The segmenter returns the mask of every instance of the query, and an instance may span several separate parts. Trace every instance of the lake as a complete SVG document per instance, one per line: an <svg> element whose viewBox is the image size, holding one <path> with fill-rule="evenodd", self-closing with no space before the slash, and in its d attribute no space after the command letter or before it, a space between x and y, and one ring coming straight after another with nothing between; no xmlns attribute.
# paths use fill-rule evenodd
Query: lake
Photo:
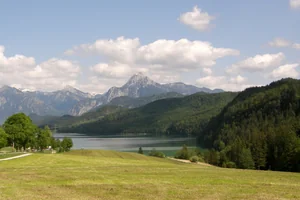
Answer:
<svg viewBox="0 0 300 200"><path fill-rule="evenodd" d="M183 138L153 137L115 137L113 136L109 137L105 137L89 136L84 134L72 133L55 133L54 136L56 138L70 137L73 141L73 149L96 149L113 150L131 152L137 152L139 147L142 147L145 153L146 153L155 148L156 150L164 152L167 156L172 156L185 144L190 148L196 148L196 142L195 138L187 137Z"/></svg>

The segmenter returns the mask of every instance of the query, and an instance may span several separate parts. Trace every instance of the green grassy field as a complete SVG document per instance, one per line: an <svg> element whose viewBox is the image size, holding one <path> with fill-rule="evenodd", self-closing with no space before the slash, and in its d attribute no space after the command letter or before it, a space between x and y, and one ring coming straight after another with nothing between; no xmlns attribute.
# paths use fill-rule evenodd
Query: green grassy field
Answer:
<svg viewBox="0 0 300 200"><path fill-rule="evenodd" d="M17 152L15 153L0 153L0 159L8 158L17 156L22 155L25 153L21 153Z"/></svg>
<svg viewBox="0 0 300 200"><path fill-rule="evenodd" d="M133 153L125 153L109 151L99 151L79 150L63 154L34 154L30 156L13 160L0 162L0 199L80 199L84 200L103 199L140 199L144 200L167 199L246 199L300 199L300 174L296 173L227 169L197 164L189 164L163 159L149 157Z"/></svg>

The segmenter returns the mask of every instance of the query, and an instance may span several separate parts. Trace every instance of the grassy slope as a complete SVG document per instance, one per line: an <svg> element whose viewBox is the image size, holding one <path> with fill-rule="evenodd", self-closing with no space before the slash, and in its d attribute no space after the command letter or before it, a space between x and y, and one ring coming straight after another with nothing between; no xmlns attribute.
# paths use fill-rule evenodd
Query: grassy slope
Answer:
<svg viewBox="0 0 300 200"><path fill-rule="evenodd" d="M0 163L0 199L113 199L186 199L190 200L195 199L294 199L300 198L300 174L279 172L226 169L192 164L178 163L175 161L148 157L132 153L124 153L108 151L97 151L80 150L64 154L55 154L49 155L37 154L23 158Z"/></svg>

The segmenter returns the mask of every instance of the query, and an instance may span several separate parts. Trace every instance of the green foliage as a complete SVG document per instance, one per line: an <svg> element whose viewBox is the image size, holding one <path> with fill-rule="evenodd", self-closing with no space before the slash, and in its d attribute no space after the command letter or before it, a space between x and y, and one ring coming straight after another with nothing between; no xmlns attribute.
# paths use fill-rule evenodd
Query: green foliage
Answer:
<svg viewBox="0 0 300 200"><path fill-rule="evenodd" d="M143 151L142 147L139 147L138 153L140 154L144 154Z"/></svg>
<svg viewBox="0 0 300 200"><path fill-rule="evenodd" d="M33 143L36 135L37 130L35 126L32 122L30 118L23 113L19 113L11 116L6 120L3 126L5 131L8 135L8 139L9 143L18 148L22 148L24 149L29 146Z"/></svg>
<svg viewBox="0 0 300 200"><path fill-rule="evenodd" d="M176 153L174 157L178 159L184 159L189 160L191 155L191 154L188 149L186 145L183 145L182 149L177 152Z"/></svg>
<svg viewBox="0 0 300 200"><path fill-rule="evenodd" d="M158 152L155 148L153 149L149 152L149 156L157 157L161 158L165 158L165 157L164 153L163 153L159 151Z"/></svg>
<svg viewBox="0 0 300 200"><path fill-rule="evenodd" d="M238 93L227 92L215 94L199 93L181 98L173 98L158 100L141 107L127 110L123 110L109 114L100 119L99 117L97 121L81 124L73 124L60 130L63 132L81 132L99 134L119 134L146 133L154 135L161 135L163 134L171 136L178 135L182 136L193 135L197 135L200 130L205 126L211 117L219 113L223 107L235 97Z"/></svg>
<svg viewBox="0 0 300 200"><path fill-rule="evenodd" d="M197 156L193 156L189 159L192 163L193 162L197 163L199 161L199 157Z"/></svg>
<svg viewBox="0 0 300 200"><path fill-rule="evenodd" d="M206 151L204 154L204 161L207 163L214 165L219 165L220 157L220 153L216 151L213 148L212 150Z"/></svg>
<svg viewBox="0 0 300 200"><path fill-rule="evenodd" d="M65 115L60 117L52 116L43 116L31 115L32 120L33 119L34 123L38 125L39 126L43 126L47 125L51 127L51 129L58 128L58 129L69 128L74 126L78 126L82 124L91 123L97 121L101 119L105 116L116 112L120 112L128 109L117 106L111 105L106 105L91 111L80 116L75 116Z"/></svg>
<svg viewBox="0 0 300 200"><path fill-rule="evenodd" d="M2 128L0 126L0 148L6 147L7 145L7 140L8 136Z"/></svg>
<svg viewBox="0 0 300 200"><path fill-rule="evenodd" d="M224 167L229 168L236 168L236 164L233 162L229 162L231 161L224 163Z"/></svg>
<svg viewBox="0 0 300 200"><path fill-rule="evenodd" d="M73 146L73 142L71 138L65 137L64 138L61 143L61 147L63 152L67 152L70 151L70 150Z"/></svg>
<svg viewBox="0 0 300 200"><path fill-rule="evenodd" d="M58 139L53 138L52 133L48 126L45 126L44 129L40 129L34 125L29 117L22 113L20 113L12 116L7 119L3 126L4 130L0 127L0 148L8 144L12 144L12 148L16 147L18 149L22 149L24 150L29 147L32 149L38 149L42 152L50 146L53 149L57 149L63 152L68 151L72 148L73 144L72 140L69 138L64 138L62 142ZM6 135L5 131L8 133Z"/></svg>
<svg viewBox="0 0 300 200"><path fill-rule="evenodd" d="M52 133L48 126L47 125L44 129L40 129L38 133L37 138L38 148L42 150L43 149L45 149L49 147L50 145L51 147L51 141L53 140Z"/></svg>
<svg viewBox="0 0 300 200"><path fill-rule="evenodd" d="M240 159L239 157L240 162L239 167L243 169L254 169L254 162L252 157L251 150L249 149L244 149L246 148L242 149L241 153L240 154Z"/></svg>
<svg viewBox="0 0 300 200"><path fill-rule="evenodd" d="M250 88L242 92L231 102L215 117L213 117L205 128L199 135L198 142L207 148L212 148L219 152L220 158L219 162L212 162L217 165L224 166L229 162L234 162L237 168L244 168L266 169L288 171L300 171L300 161L299 157L300 153L300 81L292 79L282 79L267 86ZM208 160L211 155L206 155Z"/></svg>

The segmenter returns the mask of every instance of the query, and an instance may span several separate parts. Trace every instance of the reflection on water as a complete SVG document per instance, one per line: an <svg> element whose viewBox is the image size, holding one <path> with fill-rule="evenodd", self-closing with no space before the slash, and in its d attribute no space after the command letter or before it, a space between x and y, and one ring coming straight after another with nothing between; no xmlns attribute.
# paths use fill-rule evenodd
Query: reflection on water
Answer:
<svg viewBox="0 0 300 200"><path fill-rule="evenodd" d="M176 151L180 149L184 143L189 147L195 147L196 145L195 138L168 138L162 137L164 138L152 137L132 137L128 138L122 137L99 137L93 136L93 137L82 134L74 133L55 133L53 137L59 138L68 137L72 138L74 144L73 149L101 149L123 151L137 151L140 146L143 150L148 151L154 148L157 150L166 152L167 151Z"/></svg>

